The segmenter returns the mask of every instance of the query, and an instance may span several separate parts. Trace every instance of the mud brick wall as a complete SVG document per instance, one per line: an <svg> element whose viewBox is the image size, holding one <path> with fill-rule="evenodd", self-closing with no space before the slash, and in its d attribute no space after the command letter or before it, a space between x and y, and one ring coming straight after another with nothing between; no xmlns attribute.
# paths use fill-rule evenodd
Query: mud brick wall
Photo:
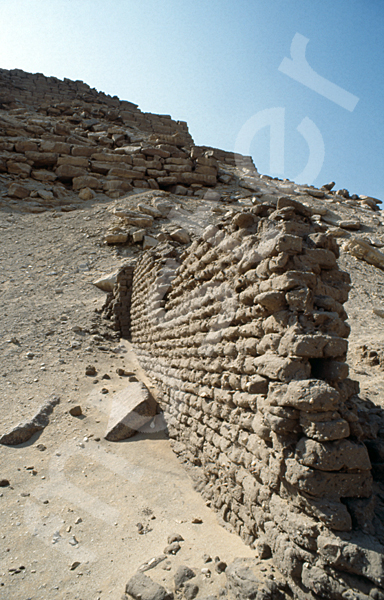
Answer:
<svg viewBox="0 0 384 600"><path fill-rule="evenodd" d="M174 450L189 463L199 479L198 488L229 527L257 549L260 557L272 557L297 598L347 598L347 590L358 590L359 598L384 597L383 511L377 496L368 450L363 441L370 431L371 442L383 449L383 429L373 434L360 419L356 403L358 384L348 378L346 357L349 329L344 308L350 285L349 276L337 267L338 248L333 238L311 221L309 208L283 196L274 208L262 204L235 216L230 223L208 227L180 258L153 251L143 256L134 271L131 312L131 338L142 365L156 382Z"/></svg>
<svg viewBox="0 0 384 600"><path fill-rule="evenodd" d="M130 311L131 305L132 284L134 267L130 264L122 268L117 275L116 282L113 293L108 294L103 310L104 317L112 321L114 331L120 331L123 338L130 339L131 321Z"/></svg>

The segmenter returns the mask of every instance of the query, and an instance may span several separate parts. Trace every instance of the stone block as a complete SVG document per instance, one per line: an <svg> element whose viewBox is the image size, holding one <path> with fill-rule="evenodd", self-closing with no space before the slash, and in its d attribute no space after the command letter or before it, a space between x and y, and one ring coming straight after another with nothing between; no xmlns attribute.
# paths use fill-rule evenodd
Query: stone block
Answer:
<svg viewBox="0 0 384 600"><path fill-rule="evenodd" d="M22 199L28 197L30 193L29 189L15 182L10 185L8 189L8 195L15 198Z"/></svg>
<svg viewBox="0 0 384 600"><path fill-rule="evenodd" d="M57 178L57 174L52 171L42 169L40 170L32 170L31 175L31 177L39 181L41 181L47 183L55 181Z"/></svg>
<svg viewBox="0 0 384 600"><path fill-rule="evenodd" d="M151 420L156 415L156 404L145 385L141 382L135 382L130 384L120 392L114 395L106 433L104 437L109 441L117 441L131 437Z"/></svg>
<svg viewBox="0 0 384 600"><path fill-rule="evenodd" d="M96 178L89 175L84 175L86 176L79 176L74 178L72 184L73 184L73 188L74 190L81 189L87 187L93 189L98 189L102 188L102 184L100 180Z"/></svg>
<svg viewBox="0 0 384 600"><path fill-rule="evenodd" d="M57 162L58 158L58 154L49 152L44 152L26 151L25 154L26 158L30 161L32 161L34 167L50 167L54 166Z"/></svg>
<svg viewBox="0 0 384 600"><path fill-rule="evenodd" d="M83 168L67 164L68 165L62 165L58 166L55 172L58 178L63 181L69 181L74 178L83 176L87 174L87 170ZM83 187L85 186L80 186Z"/></svg>
<svg viewBox="0 0 384 600"><path fill-rule="evenodd" d="M20 140L15 143L15 151L23 153L27 151L38 151L38 144L34 141L26 139L22 140Z"/></svg>
<svg viewBox="0 0 384 600"><path fill-rule="evenodd" d="M89 164L89 162L88 158L84 157L78 157L67 155L63 156L60 156L57 160L57 164L58 166L63 165L70 165L79 167L88 168Z"/></svg>
<svg viewBox="0 0 384 600"><path fill-rule="evenodd" d="M148 577L142 573L137 572L129 581L126 585L125 591L129 596L135 600L172 600L173 596L172 594L166 591L164 587L154 582Z"/></svg>
<svg viewBox="0 0 384 600"><path fill-rule="evenodd" d="M15 175L18 175L25 178L25 177L29 177L31 172L31 167L30 165L26 163L22 163L18 162L8 161L7 163L7 167L8 173Z"/></svg>

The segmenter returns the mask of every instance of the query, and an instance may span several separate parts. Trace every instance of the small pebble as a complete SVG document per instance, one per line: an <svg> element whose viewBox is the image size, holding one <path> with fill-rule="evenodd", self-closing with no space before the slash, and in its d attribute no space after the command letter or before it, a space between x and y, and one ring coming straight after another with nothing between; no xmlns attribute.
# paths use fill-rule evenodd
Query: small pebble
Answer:
<svg viewBox="0 0 384 600"><path fill-rule="evenodd" d="M10 483L8 479L0 479L0 487L7 487L11 484Z"/></svg>

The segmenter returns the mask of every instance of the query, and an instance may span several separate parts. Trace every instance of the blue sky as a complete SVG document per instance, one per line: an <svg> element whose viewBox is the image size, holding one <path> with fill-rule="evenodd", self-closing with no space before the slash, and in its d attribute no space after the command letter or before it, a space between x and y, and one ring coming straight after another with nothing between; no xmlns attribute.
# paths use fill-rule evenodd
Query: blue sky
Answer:
<svg viewBox="0 0 384 600"><path fill-rule="evenodd" d="M334 179L337 188L347 188L352 193L365 194L384 199L384 111L384 2L378 0L54 0L0 0L0 68L16 68L61 78L80 79L102 91L136 103L144 111L171 115L174 119L186 120L196 144L251 153L259 172L300 181L302 173L305 181L319 186ZM305 46L305 59L312 70L322 77L315 90L306 81L298 81L279 68L284 58L290 59L293 39ZM357 103L353 109L340 105L345 93ZM338 87L331 98L325 95L330 81ZM296 66L296 72L303 74L303 66Z"/></svg>

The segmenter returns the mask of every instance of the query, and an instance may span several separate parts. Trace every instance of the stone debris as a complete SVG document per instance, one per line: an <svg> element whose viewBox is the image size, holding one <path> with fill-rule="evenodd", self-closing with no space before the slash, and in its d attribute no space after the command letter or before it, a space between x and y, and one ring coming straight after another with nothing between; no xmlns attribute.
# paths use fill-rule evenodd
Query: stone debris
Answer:
<svg viewBox="0 0 384 600"><path fill-rule="evenodd" d="M344 251L348 252L357 258L361 259L381 269L384 269L384 253L379 250L375 248L367 241L363 239L359 238L350 238L344 243L343 248Z"/></svg>
<svg viewBox="0 0 384 600"><path fill-rule="evenodd" d="M114 285L116 284L118 272L117 270L113 272L98 279L93 282L94 285L100 289L106 292L113 292Z"/></svg>
<svg viewBox="0 0 384 600"><path fill-rule="evenodd" d="M114 395L106 433L104 437L109 441L119 441L133 436L147 423L156 415L156 403L151 396L149 391L142 382L132 382L120 392Z"/></svg>
<svg viewBox="0 0 384 600"><path fill-rule="evenodd" d="M82 415L83 414L82 411L81 406L78 405L71 408L70 407L69 413L71 416L78 417Z"/></svg>
<svg viewBox="0 0 384 600"><path fill-rule="evenodd" d="M53 397L44 402L44 403L36 414L29 420L20 423L7 433L0 436L0 444L7 445L18 445L27 442L35 433L44 429L49 423L49 417L53 411L54 407L61 401L58 397Z"/></svg>
<svg viewBox="0 0 384 600"><path fill-rule="evenodd" d="M125 590L126 594L135 600L172 600L172 594L166 591L164 587L154 582L142 573L136 573L128 582Z"/></svg>

